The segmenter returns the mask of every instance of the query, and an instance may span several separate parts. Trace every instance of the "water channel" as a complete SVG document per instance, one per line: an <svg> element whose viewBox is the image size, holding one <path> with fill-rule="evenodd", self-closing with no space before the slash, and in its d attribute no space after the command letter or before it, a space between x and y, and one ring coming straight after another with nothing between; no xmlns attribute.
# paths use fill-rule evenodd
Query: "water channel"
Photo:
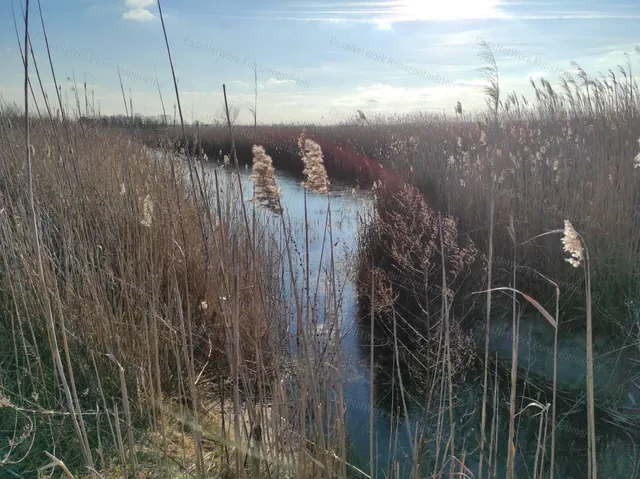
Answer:
<svg viewBox="0 0 640 479"><path fill-rule="evenodd" d="M349 274L351 262L356 253L359 220L367 218L373 204L371 191L354 190L350 185L332 182L329 194L332 214L334 252L336 256L343 338L341 344L344 383L343 390L351 464L369 473L370 388L368 319L361 320L353 274ZM430 417L423 417L424 399L411 395L411 385L406 385L409 418L399 417L390 411L390 397L396 393L383 378L390 378L392 373L383 357L391 348L381 345L379 353L376 349L375 368L374 442L377 478L390 477L389 470L393 468L395 477L409 478L412 461L410 444L418 423L435 437L438 411L432 412ZM476 363L455 383L455 441L457 454L467 468L467 477L478 477L478 449L483 388L483 354L478 351ZM559 400L556 447L556 477L566 479L581 479L587 476L586 398L578 396ZM517 432L516 477L533 477L537 438L540 433L540 411L550 400L548 387L538 385L536 375L518 380L518 411L524 411L516 420ZM630 434L611 425L606 415L599 410L598 421L599 478L638 477L631 469L633 452ZM494 419L497 430L497 457L491 458L497 478L506 477L506 432L509 422L508 396L510 384L508 365L493 361L490 367L499 373L490 377L490 390L497 389L498 417ZM306 209L309 232L310 275L315 278L320 268L328 268L330 259L326 246L322 248L326 220L328 200L326 196L307 193ZM278 170L276 174L286 215L291 219L292 237L298 251L304 251L304 223L305 211L304 190L299 179ZM441 477L431 474L436 450L435 441L428 441L420 460L425 463L421 477ZM449 430L448 409L439 412L444 416L439 468L443 477L448 476L448 465L441 464ZM252 183L249 170L241 169L245 200L252 198ZM230 169L215 166L210 162L205 169L209 175L217 167L220 179L231 178ZM482 477L489 477L490 472L485 458ZM398 464L392 465L387 461L390 456L396 457ZM487 419L487 437L493 418Z"/></svg>

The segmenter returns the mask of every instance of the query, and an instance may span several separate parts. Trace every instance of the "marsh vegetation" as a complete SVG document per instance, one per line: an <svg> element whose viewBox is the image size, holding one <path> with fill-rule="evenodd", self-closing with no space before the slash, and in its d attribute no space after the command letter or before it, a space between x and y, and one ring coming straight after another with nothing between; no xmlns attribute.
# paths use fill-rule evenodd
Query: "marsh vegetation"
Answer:
<svg viewBox="0 0 640 479"><path fill-rule="evenodd" d="M487 111L470 113L458 104L452 114L366 118L362 115L334 126L233 126L233 107L225 106L226 126L184 125L176 80L178 119L145 129L145 122L111 122L82 110L77 87L75 108L66 107L59 96L31 108L46 65L37 65L30 49L27 1L23 50L25 105L0 105L0 430L0 473L13 477L371 477L534 477L640 477L637 444L639 391L635 369L640 351L640 90L629 65L595 78L582 71L556 91L544 80L532 85L535 101L500 91L497 63L485 47Z"/></svg>

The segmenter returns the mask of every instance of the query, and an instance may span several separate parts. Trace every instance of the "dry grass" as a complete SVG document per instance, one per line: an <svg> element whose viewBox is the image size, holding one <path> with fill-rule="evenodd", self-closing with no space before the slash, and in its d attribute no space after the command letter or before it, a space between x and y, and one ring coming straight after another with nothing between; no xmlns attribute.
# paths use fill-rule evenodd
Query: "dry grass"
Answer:
<svg viewBox="0 0 640 479"><path fill-rule="evenodd" d="M371 294L372 280L375 284L375 314L388 317L379 327L379 336L395 336L389 323L393 312L400 319L400 335L404 345L403 354L409 368L419 370L434 361L439 349L441 321L445 298L448 308L458 309L458 296L471 293L482 286L472 281L486 269L486 260L469 239L459 234L455 219L449 216L443 219L441 235L438 214L425 201L422 195L414 188L407 185L395 193L385 191L384 186L376 188L375 217L370 220L360 236L358 276L358 289L364 306L372 304ZM473 358L472 341L456 321L455 327L450 328L449 346L455 349L453 371L464 372ZM442 267L447 272L443 278Z"/></svg>
<svg viewBox="0 0 640 479"><path fill-rule="evenodd" d="M132 414L153 414L156 425L160 397L190 397L187 378L198 384L212 380L226 371L229 304L234 296L229 275L233 267L229 245L234 235L245 252L251 243L240 222L237 210L228 209L230 216L206 206L206 214L201 213L206 196L198 197L198 206L188 191L181 165L171 177L171 156L154 154L122 135L55 122L35 122L32 126L34 196L48 299L41 296L28 206L24 156L15 146L25 140L16 118L2 116L0 128L3 146L2 216L0 220L3 351L6 378L14 378L1 386L15 405L27 400L29 410L58 410L57 377L65 375L72 391L76 410L113 411L112 397L127 401ZM278 345L273 339L281 325L266 319L277 317L278 303L255 298L279 296L266 242L253 258L247 254L237 256L235 267L239 284L241 355L254 363L256 348L259 343L261 367L266 372ZM66 369L54 372L51 357L52 338L45 325L47 299L50 304Z"/></svg>

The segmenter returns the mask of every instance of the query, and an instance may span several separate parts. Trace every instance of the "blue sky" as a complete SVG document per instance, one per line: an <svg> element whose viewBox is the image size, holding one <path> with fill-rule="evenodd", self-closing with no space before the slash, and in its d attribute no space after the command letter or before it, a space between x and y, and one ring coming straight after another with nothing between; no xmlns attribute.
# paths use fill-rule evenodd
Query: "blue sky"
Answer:
<svg viewBox="0 0 640 479"><path fill-rule="evenodd" d="M198 0L164 0L162 5L186 120L210 121L221 115L223 82L227 85L230 102L240 108L239 121L250 121L253 98L253 61L258 69L258 122L303 122L332 123L362 110L365 114L452 110L457 100L467 109L482 108L480 41L492 42L504 92L519 92L532 99L528 77L543 77L556 85L559 73L572 73L571 60L593 75L626 62L624 53L629 52L635 71L640 72L640 56L634 53L640 16L640 4L637 0L587 1L415 0L348 1L238 0L229 3ZM169 114L173 115L175 95L158 12L155 0L40 0L56 72L70 103L74 102L68 77L74 77L80 86L85 80L103 114L125 112L117 72L120 68L125 90L132 93L134 112L151 115L162 114L156 76ZM21 102L23 73L12 17L12 1L19 21L20 42L23 38L21 0L1 0L0 11L0 93L6 102ZM31 39L49 97L54 95L36 0L31 0ZM38 84L32 68L32 81Z"/></svg>

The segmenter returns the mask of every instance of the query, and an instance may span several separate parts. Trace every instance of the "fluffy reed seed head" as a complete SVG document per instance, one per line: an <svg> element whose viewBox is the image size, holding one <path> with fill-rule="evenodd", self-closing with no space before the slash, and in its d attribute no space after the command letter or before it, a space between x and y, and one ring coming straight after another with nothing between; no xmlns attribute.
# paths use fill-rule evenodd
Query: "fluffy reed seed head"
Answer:
<svg viewBox="0 0 640 479"><path fill-rule="evenodd" d="M141 220L141 224L146 227L151 227L153 215L154 204L149 194L147 194L143 201L143 219Z"/></svg>
<svg viewBox="0 0 640 479"><path fill-rule="evenodd" d="M564 234L562 240L564 251L570 254L570 257L565 260L577 269L580 266L584 257L583 252L584 254L582 243L578 234L574 228L568 220L564 220Z"/></svg>
<svg viewBox="0 0 640 479"><path fill-rule="evenodd" d="M317 193L324 194L328 193L329 180L324 165L322 152L320 146L315 142L305 137L304 131L298 140L298 144L305 167L303 173L307 180L302 184L306 187Z"/></svg>
<svg viewBox="0 0 640 479"><path fill-rule="evenodd" d="M252 149L253 159L252 177L254 181L254 194L253 201L277 214L282 213L281 198L281 192L277 185L271 157L265 153L264 146L254 145Z"/></svg>

